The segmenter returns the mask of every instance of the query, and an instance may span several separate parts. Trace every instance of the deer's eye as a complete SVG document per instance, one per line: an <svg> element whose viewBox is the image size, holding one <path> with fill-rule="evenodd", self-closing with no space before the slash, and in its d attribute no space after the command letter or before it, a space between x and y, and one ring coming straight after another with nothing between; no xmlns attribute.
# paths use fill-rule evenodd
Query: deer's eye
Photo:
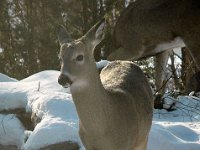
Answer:
<svg viewBox="0 0 200 150"><path fill-rule="evenodd" d="M83 61L83 55L79 55L76 57L76 61Z"/></svg>

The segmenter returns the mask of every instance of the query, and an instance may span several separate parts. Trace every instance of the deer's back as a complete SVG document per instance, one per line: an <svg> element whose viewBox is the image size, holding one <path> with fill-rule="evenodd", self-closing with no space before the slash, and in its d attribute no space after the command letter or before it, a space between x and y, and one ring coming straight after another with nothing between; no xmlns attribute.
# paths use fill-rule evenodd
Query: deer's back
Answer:
<svg viewBox="0 0 200 150"><path fill-rule="evenodd" d="M116 107L117 114L120 115L120 113L128 117L129 116L130 118L127 123L127 128L131 128L133 125L133 134L131 135L136 134L141 135L141 136L137 138L146 138L143 136L146 136L150 129L152 118L152 114L153 100L152 91L145 76L142 71L138 66L133 63L129 61L115 61L107 65L102 71L100 75L101 79L102 82L104 87L113 97L111 104ZM120 118L119 119L117 115L116 117L117 119L114 120L119 120L125 124L126 120L124 122L122 117ZM135 122L136 119L139 122ZM133 122L129 121L132 120ZM138 127L136 126L139 125Z"/></svg>
<svg viewBox="0 0 200 150"><path fill-rule="evenodd" d="M141 69L137 65L130 61L114 61L110 63L102 70L102 71L100 75L101 79L102 82L105 88L110 91L117 89L119 89L128 93L133 97L145 97L147 98L152 97L152 92L148 82L144 74Z"/></svg>

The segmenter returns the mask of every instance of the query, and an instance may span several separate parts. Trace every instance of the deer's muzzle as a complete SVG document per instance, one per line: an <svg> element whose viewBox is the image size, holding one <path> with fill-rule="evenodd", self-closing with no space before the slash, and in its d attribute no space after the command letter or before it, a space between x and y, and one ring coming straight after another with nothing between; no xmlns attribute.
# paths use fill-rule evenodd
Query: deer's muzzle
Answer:
<svg viewBox="0 0 200 150"><path fill-rule="evenodd" d="M67 84L71 85L72 83L72 82L69 77L63 74L61 74L58 79L58 83L63 86L65 87Z"/></svg>

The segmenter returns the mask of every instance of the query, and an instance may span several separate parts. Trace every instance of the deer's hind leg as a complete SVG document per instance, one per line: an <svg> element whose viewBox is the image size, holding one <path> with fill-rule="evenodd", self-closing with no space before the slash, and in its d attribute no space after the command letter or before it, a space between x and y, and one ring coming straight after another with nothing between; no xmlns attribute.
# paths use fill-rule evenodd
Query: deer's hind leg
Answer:
<svg viewBox="0 0 200 150"><path fill-rule="evenodd" d="M155 70L156 80L155 78L156 82L155 80L156 87L156 91L159 93L164 94L166 85L167 75L166 76L167 70L167 64L170 54L171 56L172 50L172 49L168 50L167 50L157 55L156 54Z"/></svg>
<svg viewBox="0 0 200 150"><path fill-rule="evenodd" d="M194 61L198 71L200 71L200 44L199 40L200 36L200 32L196 32L198 33L193 33L191 36L190 34L183 36L183 40L187 48L188 48L191 55Z"/></svg>

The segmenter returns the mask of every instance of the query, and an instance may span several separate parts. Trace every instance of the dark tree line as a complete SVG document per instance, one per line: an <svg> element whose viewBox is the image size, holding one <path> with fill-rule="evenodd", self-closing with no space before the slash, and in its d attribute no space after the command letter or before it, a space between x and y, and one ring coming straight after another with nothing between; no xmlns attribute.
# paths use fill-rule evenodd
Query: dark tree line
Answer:
<svg viewBox="0 0 200 150"><path fill-rule="evenodd" d="M126 0L53 0L1 0L0 3L0 66L0 72L19 79L26 77L41 70L52 69L59 69L59 61L57 57L59 49L56 33L56 26L59 24L63 24L70 34L75 38L79 37L89 30L91 26L92 26L104 16L106 17L110 25L113 26L120 12L125 6Z"/></svg>

